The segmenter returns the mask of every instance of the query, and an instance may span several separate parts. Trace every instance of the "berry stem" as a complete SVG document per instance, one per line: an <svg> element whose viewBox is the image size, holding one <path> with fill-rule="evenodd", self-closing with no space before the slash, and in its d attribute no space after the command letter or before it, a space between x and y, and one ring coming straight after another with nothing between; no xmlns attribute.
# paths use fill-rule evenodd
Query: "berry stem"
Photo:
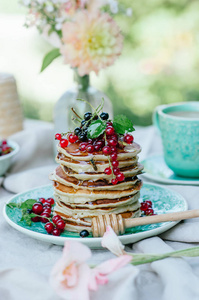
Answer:
<svg viewBox="0 0 199 300"><path fill-rule="evenodd" d="M93 119L96 114L100 120L101 119L99 113L102 109L104 105L104 98L102 98L102 102L100 104L97 108L96 110L87 100L86 100L79 98L76 100L82 101L86 103L92 108L93 112L93 117L88 121L92 121L92 119Z"/></svg>
<svg viewBox="0 0 199 300"><path fill-rule="evenodd" d="M80 117L76 112L74 108L71 108L72 112L78 117L78 119L82 120L84 119Z"/></svg>
<svg viewBox="0 0 199 300"><path fill-rule="evenodd" d="M36 214L34 212L34 217L38 216L36 217L38 217L47 219L50 223L54 224L51 220L51 216L50 218L45 216L40 216L42 215Z"/></svg>
<svg viewBox="0 0 199 300"><path fill-rule="evenodd" d="M107 156L109 163L109 165L112 171L112 179L115 179L116 177L113 172L113 168L111 163L110 156Z"/></svg>

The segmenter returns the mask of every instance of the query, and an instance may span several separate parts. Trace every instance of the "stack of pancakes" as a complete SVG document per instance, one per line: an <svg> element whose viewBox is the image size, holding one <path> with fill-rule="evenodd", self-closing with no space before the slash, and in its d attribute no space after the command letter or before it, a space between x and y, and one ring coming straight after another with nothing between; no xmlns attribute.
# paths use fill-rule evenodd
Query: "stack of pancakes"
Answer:
<svg viewBox="0 0 199 300"><path fill-rule="evenodd" d="M54 181L54 196L56 204L53 212L60 215L66 223L65 229L69 231L80 232L85 229L90 232L91 230L92 217L111 213L120 214L125 218L140 217L140 205L138 200L140 195L140 190L143 183L136 176L141 173L143 166L138 163L138 154L141 150L140 146L135 143L118 150L118 158L120 171L125 175L125 180L114 185L111 182L113 175L105 175L104 170L109 167L108 157L103 154L102 151L90 154L79 150L79 141L73 144L69 144L66 148L62 148L58 145L58 152L56 160L59 164L54 173L50 175L50 179Z"/></svg>

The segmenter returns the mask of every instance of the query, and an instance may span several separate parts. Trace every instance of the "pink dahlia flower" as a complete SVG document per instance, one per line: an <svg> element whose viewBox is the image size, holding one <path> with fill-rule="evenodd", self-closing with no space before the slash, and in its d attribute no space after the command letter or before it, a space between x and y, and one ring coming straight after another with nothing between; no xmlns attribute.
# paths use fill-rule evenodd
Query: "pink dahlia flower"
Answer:
<svg viewBox="0 0 199 300"><path fill-rule="evenodd" d="M123 43L123 39L118 26L116 23L108 14L99 12L89 13L87 10L76 13L73 20L64 24L62 29L63 37L62 41L61 52L64 57L64 62L71 65L71 67L77 68L80 76L83 76L93 71L97 73L102 69L113 64L116 59L121 53Z"/></svg>

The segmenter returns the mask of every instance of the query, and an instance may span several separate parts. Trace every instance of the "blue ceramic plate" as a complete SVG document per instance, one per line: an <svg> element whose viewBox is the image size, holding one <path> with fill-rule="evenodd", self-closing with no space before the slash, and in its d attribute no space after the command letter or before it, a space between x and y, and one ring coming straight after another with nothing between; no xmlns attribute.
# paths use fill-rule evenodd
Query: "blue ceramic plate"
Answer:
<svg viewBox="0 0 199 300"><path fill-rule="evenodd" d="M7 222L14 228L23 233L39 240L59 245L64 245L64 242L68 239L77 240L87 245L91 248L101 248L101 238L95 238L91 235L86 238L81 238L78 233L66 231L58 237L47 234L44 228L44 223L34 223L30 226L27 226L25 222L21 222L21 211L17 208L10 208L5 205L4 208L4 216ZM179 194L174 191L152 184L144 184L141 190L141 194L140 203L144 200L151 200L153 204L153 208L156 214L184 211L187 210L187 204L184 198ZM124 235L118 236L123 244L132 243L151 236L157 235L169 229L179 222L163 222L165 223L154 224L134 227L134 228L127 229ZM53 188L51 185L47 185L30 190L17 195L11 198L7 203L14 202L19 203L31 198L32 199L38 199L41 197L47 198L53 196Z"/></svg>
<svg viewBox="0 0 199 300"><path fill-rule="evenodd" d="M149 157L140 163L144 165L144 172L143 176L151 180L153 180L161 183L172 184L193 185L199 185L199 178L188 178L182 177L175 175L173 171L167 166L162 155L154 155Z"/></svg>

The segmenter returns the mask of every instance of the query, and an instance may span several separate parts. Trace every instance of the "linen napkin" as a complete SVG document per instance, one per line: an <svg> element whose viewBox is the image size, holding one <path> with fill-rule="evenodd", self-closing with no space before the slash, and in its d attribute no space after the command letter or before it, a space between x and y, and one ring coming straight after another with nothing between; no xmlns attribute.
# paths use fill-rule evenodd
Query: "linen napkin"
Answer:
<svg viewBox="0 0 199 300"><path fill-rule="evenodd" d="M161 281L162 285L162 291L159 299L164 300L195 300L199 299L199 279L194 273L192 269L186 260L181 258L168 258L163 260L157 261L150 264L151 270L157 274ZM137 252L150 253L164 253L169 252L174 250L160 239L161 238L156 237L151 238L143 240L135 244L133 247ZM150 295L150 289L149 292Z"/></svg>
<svg viewBox="0 0 199 300"><path fill-rule="evenodd" d="M54 292L48 282L47 278L37 273L31 272L27 270L20 268L14 269L16 268L10 268L12 269L7 269L0 271L0 299L3 300L26 300L24 299L31 300L61 300Z"/></svg>

